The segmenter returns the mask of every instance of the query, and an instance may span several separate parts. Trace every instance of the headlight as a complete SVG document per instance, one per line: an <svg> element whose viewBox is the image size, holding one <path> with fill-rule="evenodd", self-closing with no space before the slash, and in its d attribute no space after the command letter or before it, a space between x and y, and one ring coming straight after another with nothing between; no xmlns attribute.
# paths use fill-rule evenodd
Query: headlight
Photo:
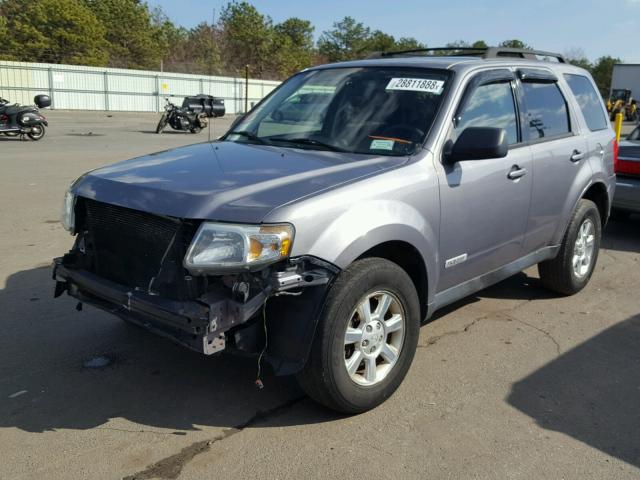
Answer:
<svg viewBox="0 0 640 480"><path fill-rule="evenodd" d="M75 233L75 207L76 197L69 190L65 194L61 215L61 222L63 227L68 231L73 234Z"/></svg>
<svg viewBox="0 0 640 480"><path fill-rule="evenodd" d="M293 226L288 224L258 225L239 225L204 222L197 232L185 256L184 265L191 273L209 273L234 270L239 271L253 268L276 262L289 256L293 240L294 232Z"/></svg>

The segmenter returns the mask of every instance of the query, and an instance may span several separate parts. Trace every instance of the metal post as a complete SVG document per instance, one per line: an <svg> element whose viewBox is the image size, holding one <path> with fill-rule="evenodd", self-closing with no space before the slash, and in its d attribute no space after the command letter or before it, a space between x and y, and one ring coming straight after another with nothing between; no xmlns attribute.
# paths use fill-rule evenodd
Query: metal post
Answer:
<svg viewBox="0 0 640 480"><path fill-rule="evenodd" d="M157 74L155 77L156 81L156 113L160 113L160 78Z"/></svg>
<svg viewBox="0 0 640 480"><path fill-rule="evenodd" d="M618 112L615 116L615 129L614 127L617 142L619 142L621 137L621 133L623 120L623 114Z"/></svg>
<svg viewBox="0 0 640 480"><path fill-rule="evenodd" d="M109 111L110 110L109 105L108 82L108 73L105 69L104 74L104 99L105 111Z"/></svg>
<svg viewBox="0 0 640 480"><path fill-rule="evenodd" d="M234 75L234 93L235 103L234 107L236 111L235 112L236 114L241 113L242 107L242 97L241 80L238 76L237 79Z"/></svg>
<svg viewBox="0 0 640 480"><path fill-rule="evenodd" d="M248 104L249 84L249 65L246 65L245 70L245 104L244 113L248 112Z"/></svg>
<svg viewBox="0 0 640 480"><path fill-rule="evenodd" d="M55 109L54 96L53 76L52 69L50 66L48 69L49 95L51 100L51 107L50 107L52 110Z"/></svg>

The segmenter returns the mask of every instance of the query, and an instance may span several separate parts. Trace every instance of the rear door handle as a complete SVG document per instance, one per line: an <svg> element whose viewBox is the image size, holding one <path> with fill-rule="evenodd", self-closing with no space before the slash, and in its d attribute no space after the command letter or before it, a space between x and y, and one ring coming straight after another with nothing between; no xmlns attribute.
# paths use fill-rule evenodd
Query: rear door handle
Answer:
<svg viewBox="0 0 640 480"><path fill-rule="evenodd" d="M520 178L527 174L527 170L523 168L521 168L517 165L514 165L511 170L508 174L508 178L512 180L515 180Z"/></svg>
<svg viewBox="0 0 640 480"><path fill-rule="evenodd" d="M573 162L577 162L583 159L585 155L584 153L579 151L580 150L574 150L570 158L571 161Z"/></svg>

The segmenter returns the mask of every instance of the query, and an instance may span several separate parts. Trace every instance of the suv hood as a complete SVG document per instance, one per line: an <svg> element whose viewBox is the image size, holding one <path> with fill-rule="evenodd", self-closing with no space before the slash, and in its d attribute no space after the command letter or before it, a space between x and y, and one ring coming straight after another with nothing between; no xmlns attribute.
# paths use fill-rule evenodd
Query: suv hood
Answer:
<svg viewBox="0 0 640 480"><path fill-rule="evenodd" d="M88 172L75 183L71 191L77 195L146 212L183 218L202 219L246 223L259 223L274 208L360 178L402 165L408 157L374 156L226 142L212 142L192 145L132 159Z"/></svg>

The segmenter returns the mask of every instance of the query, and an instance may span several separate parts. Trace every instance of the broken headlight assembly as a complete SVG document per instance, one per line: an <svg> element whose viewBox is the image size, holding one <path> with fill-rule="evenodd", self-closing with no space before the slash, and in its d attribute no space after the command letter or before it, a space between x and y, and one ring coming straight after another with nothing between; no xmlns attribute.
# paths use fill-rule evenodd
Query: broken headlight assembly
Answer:
<svg viewBox="0 0 640 480"><path fill-rule="evenodd" d="M188 250L184 260L184 267L193 274L209 274L235 272L254 270L258 268L287 258L290 254L294 235L294 227L288 224L250 225L203 222L200 226Z"/></svg>
<svg viewBox="0 0 640 480"><path fill-rule="evenodd" d="M64 229L68 231L72 234L76 233L75 232L75 209L76 197L69 189L65 194L62 208L60 221Z"/></svg>

